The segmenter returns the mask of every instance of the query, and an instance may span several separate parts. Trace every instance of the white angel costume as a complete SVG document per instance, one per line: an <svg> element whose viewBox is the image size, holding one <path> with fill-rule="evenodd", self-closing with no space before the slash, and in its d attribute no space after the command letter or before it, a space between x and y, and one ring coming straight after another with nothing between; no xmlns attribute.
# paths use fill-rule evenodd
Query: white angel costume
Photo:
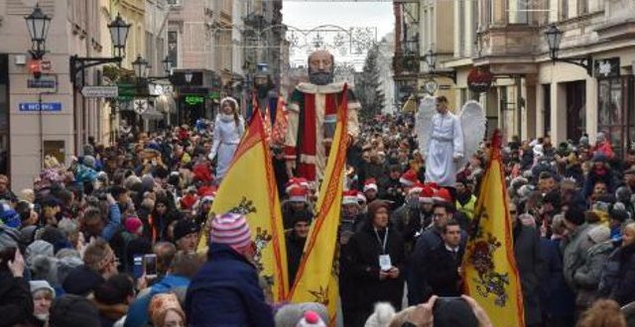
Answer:
<svg viewBox="0 0 635 327"><path fill-rule="evenodd" d="M219 112L216 117L215 121L212 147L208 158L212 161L217 155L216 179L221 181L228 169L233 158L235 152L245 131L244 121L243 117L239 115L239 119L237 123L233 114L226 114ZM221 105L226 99L228 98L221 100ZM228 101L234 101L232 98Z"/></svg>
<svg viewBox="0 0 635 327"><path fill-rule="evenodd" d="M485 117L483 109L477 101L468 101L463 107L458 116L448 111L444 114L436 113L436 98L428 96L422 100L416 118L416 131L419 143L419 148L425 159L425 174L426 182L434 182L442 186L455 186L457 168L462 167L476 151L485 134Z"/></svg>

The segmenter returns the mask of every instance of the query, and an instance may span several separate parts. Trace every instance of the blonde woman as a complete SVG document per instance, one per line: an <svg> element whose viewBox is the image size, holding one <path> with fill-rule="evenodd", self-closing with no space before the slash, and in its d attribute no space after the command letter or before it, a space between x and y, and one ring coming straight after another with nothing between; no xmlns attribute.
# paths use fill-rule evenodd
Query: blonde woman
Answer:
<svg viewBox="0 0 635 327"><path fill-rule="evenodd" d="M208 157L211 160L217 157L216 175L217 183L219 183L225 175L228 169L241 138L245 131L244 120L239 113L238 102L233 98L227 97L221 100L221 111L216 115L212 147Z"/></svg>

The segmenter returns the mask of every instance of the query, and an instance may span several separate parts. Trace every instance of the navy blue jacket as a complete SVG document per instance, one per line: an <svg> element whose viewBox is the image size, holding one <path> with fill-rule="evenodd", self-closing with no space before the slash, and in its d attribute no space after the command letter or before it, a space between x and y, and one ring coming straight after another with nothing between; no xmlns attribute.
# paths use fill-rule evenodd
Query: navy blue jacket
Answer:
<svg viewBox="0 0 635 327"><path fill-rule="evenodd" d="M274 323L272 309L265 303L263 291L259 285L256 268L241 255L228 246L220 244L211 244L208 254L208 260L192 280L187 292L185 308L188 319L188 326L192 327L213 326L219 327L226 326L254 326L273 327Z"/></svg>

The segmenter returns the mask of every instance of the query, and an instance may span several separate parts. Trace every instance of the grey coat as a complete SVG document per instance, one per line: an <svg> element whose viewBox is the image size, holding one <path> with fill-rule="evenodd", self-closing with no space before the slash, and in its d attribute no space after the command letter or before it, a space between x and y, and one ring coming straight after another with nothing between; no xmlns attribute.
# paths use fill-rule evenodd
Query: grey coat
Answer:
<svg viewBox="0 0 635 327"><path fill-rule="evenodd" d="M576 301L576 306L588 308L598 297L598 291L597 291L601 273L604 266L614 248L611 242L607 241L593 245L587 251L587 256L585 264L576 271L573 278L578 290Z"/></svg>
<svg viewBox="0 0 635 327"><path fill-rule="evenodd" d="M534 227L526 226L519 223L514 228L514 251L517 267L519 274L523 296L525 320L526 325L531 325L541 323L541 314L539 294L539 277L543 264L543 260L540 254L540 242L538 233Z"/></svg>
<svg viewBox="0 0 635 327"><path fill-rule="evenodd" d="M576 271L586 264L587 251L593 244L588 236L589 232L595 225L583 224L577 228L575 232L571 234L568 241L562 243L563 249L563 272L566 283L576 294L579 289L576 285L574 278Z"/></svg>

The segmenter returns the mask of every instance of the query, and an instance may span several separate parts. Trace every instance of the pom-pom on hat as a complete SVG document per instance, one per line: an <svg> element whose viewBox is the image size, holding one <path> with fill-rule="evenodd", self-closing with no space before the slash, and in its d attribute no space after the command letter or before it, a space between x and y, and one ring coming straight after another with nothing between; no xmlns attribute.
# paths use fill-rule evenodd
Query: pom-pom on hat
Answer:
<svg viewBox="0 0 635 327"><path fill-rule="evenodd" d="M418 182L413 185L412 186L408 191L408 195L412 195L416 193L417 194L421 192L423 190L424 186L424 185Z"/></svg>
<svg viewBox="0 0 635 327"><path fill-rule="evenodd" d="M328 326L325 323L317 313L313 311L309 310L310 311L305 312L303 317L296 325L296 327L324 327Z"/></svg>
<svg viewBox="0 0 635 327"><path fill-rule="evenodd" d="M376 180L374 178L370 178L366 180L363 188L363 192L367 192L369 190L373 190L378 191L378 188Z"/></svg>
<svg viewBox="0 0 635 327"><path fill-rule="evenodd" d="M358 202L357 191L353 190L343 191L343 198L342 203L343 205L352 204L359 204Z"/></svg>
<svg viewBox="0 0 635 327"><path fill-rule="evenodd" d="M411 170L406 171L400 178L399 182L406 186L412 186L416 183L418 182L417 174L414 170L410 169Z"/></svg>
<svg viewBox="0 0 635 327"><path fill-rule="evenodd" d="M227 213L222 215L218 215L213 219L211 224L212 226L210 234L210 243L224 244L229 246L236 250L243 249L251 244L251 233L245 216L235 213Z"/></svg>

